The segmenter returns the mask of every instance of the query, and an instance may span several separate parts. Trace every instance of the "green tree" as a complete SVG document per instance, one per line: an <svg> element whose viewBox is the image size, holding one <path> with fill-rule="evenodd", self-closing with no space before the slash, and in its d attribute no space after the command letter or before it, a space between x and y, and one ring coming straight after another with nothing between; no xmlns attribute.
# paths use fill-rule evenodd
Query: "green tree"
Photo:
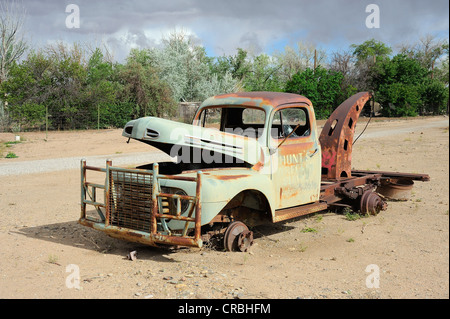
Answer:
<svg viewBox="0 0 450 319"><path fill-rule="evenodd" d="M353 43L350 47L353 51L353 55L355 59L355 74L353 78L352 86L356 87L357 91L374 91L373 83L374 69L377 64L389 59L389 57L392 53L392 49L384 43L374 39L370 39L358 45Z"/></svg>
<svg viewBox="0 0 450 319"><path fill-rule="evenodd" d="M68 47L61 44L57 44L36 52L30 52L26 59L12 68L10 78L2 85L1 90L6 93L12 119L20 124L30 127L45 124L47 114L49 129L68 129L98 127L107 127L115 124L107 121L113 118L107 115L109 108L116 105L116 96L120 89L115 69L111 63L105 61L100 50L95 50L86 62L85 54L78 46Z"/></svg>
<svg viewBox="0 0 450 319"><path fill-rule="evenodd" d="M90 107L91 113L90 117L91 121L96 119L95 123L97 128L104 128L110 126L116 126L121 122L117 123L112 117L108 115L111 106L115 104L117 92L122 88L116 78L117 71L113 63L106 61L103 54L99 48L96 48L90 57L87 64L86 85L86 102ZM91 122L90 126L94 126L92 122Z"/></svg>
<svg viewBox="0 0 450 319"><path fill-rule="evenodd" d="M75 43L71 47L60 42L46 47L46 56L51 62L48 69L50 81L49 85L45 87L48 95L46 103L53 128L60 129L72 129L90 127L91 104L87 103L87 97L85 88L87 73L85 53L80 45Z"/></svg>
<svg viewBox="0 0 450 319"><path fill-rule="evenodd" d="M238 48L237 50L237 54L229 57L229 62L231 74L234 78L236 78L240 80L243 80L248 74L250 72L251 66L250 62L247 60L248 56L248 52L242 48Z"/></svg>
<svg viewBox="0 0 450 319"><path fill-rule="evenodd" d="M447 110L447 105L449 97L449 93L448 86L436 79L430 79L426 80L424 84L420 86L419 92L423 103L421 111L422 114L444 114Z"/></svg>
<svg viewBox="0 0 450 319"><path fill-rule="evenodd" d="M344 101L349 97L358 92L355 84L358 74L357 70L355 66L355 58L353 54L349 51L343 52L333 52L332 55L329 68L331 71L340 72L343 76L341 83L341 92L338 98L338 105Z"/></svg>
<svg viewBox="0 0 450 319"><path fill-rule="evenodd" d="M341 91L340 87L343 76L340 72L331 71L319 66L315 71L311 69L307 69L294 75L291 81L288 81L286 85L285 91L288 92L300 94L310 99L315 108L317 118L327 118L338 105Z"/></svg>
<svg viewBox="0 0 450 319"><path fill-rule="evenodd" d="M374 73L372 81L376 89L383 84L401 83L415 85L420 84L429 73L429 71L420 65L420 64L417 60L410 58L403 54L398 54L391 59L387 59L382 62L377 64L374 70Z"/></svg>
<svg viewBox="0 0 450 319"><path fill-rule="evenodd" d="M49 68L51 61L41 52L35 52L33 51L28 54L27 59L23 60L21 64L15 63L10 68L8 80L2 83L0 87L1 94L5 96L9 111L10 118L14 123L21 128L32 128L44 124L45 120L46 102L49 97L49 90L46 89L51 83L51 78Z"/></svg>
<svg viewBox="0 0 450 319"><path fill-rule="evenodd" d="M12 1L0 1L0 86L9 78L8 74L13 64L20 59L27 49L27 45L22 30L25 19L25 10L21 5ZM8 119L8 114L6 96L0 96L0 129L4 129L7 125Z"/></svg>
<svg viewBox="0 0 450 319"><path fill-rule="evenodd" d="M304 71L309 68L312 69L316 66L323 65L326 59L326 52L323 50L310 43L302 42L298 42L295 46L285 45L284 51L275 53L276 64L278 67L278 76L282 82L286 82L292 80L292 77L299 72Z"/></svg>
<svg viewBox="0 0 450 319"><path fill-rule="evenodd" d="M174 100L178 102L183 101L201 101L210 96L222 93L228 93L240 84L233 76L226 75L233 72L233 68L234 62L230 62L230 68L223 73L213 72L216 70L212 61L206 54L205 48L199 45L196 45L192 39L182 32L171 32L163 41L163 47L151 49L146 51L146 61L151 61L152 66L157 70L159 76L162 81L168 83L173 93ZM226 66L222 63L221 68Z"/></svg>
<svg viewBox="0 0 450 319"><path fill-rule="evenodd" d="M420 65L430 71L430 76L432 79L436 75L435 68L439 69L446 60L448 64L448 50L449 48L448 39L446 40L438 39L431 35L427 35L420 38L418 42L412 45L407 44L403 45L400 49L400 53L405 55L418 61ZM448 82L448 76L446 81ZM436 72L439 73L439 70Z"/></svg>
<svg viewBox="0 0 450 319"><path fill-rule="evenodd" d="M0 94L7 97L6 101L8 105L10 120L14 123L21 129L25 127L32 128L45 122L45 106L41 104L42 100L41 93L36 88L41 85L38 78L34 78L33 71L27 63L20 64L14 63L10 67L8 80L2 83L0 87Z"/></svg>
<svg viewBox="0 0 450 319"><path fill-rule="evenodd" d="M416 85L400 83L392 83L388 84L382 84L376 93L376 99L383 107L382 111L383 115L396 117L407 116L414 116L418 115L419 108L422 103L420 94Z"/></svg>
<svg viewBox="0 0 450 319"><path fill-rule="evenodd" d="M231 74L231 67L228 56L222 55L224 56L216 57L211 61L210 66L211 73L215 75L219 78L223 77L226 74Z"/></svg>
<svg viewBox="0 0 450 319"><path fill-rule="evenodd" d="M136 61L129 59L127 63L119 70L119 78L123 88L119 96L120 101L126 105L134 105L132 112L132 117L135 118L147 116L155 116L172 115L176 108L176 104L172 97L172 93L168 84L163 81L161 81L155 69L151 65L144 66Z"/></svg>
<svg viewBox="0 0 450 319"><path fill-rule="evenodd" d="M245 90L250 91L282 91L281 86L280 80L278 77L278 71L280 67L275 64L275 60L266 54L260 54L254 58L251 64L249 64L250 68L249 69L248 74L243 80L243 85Z"/></svg>
<svg viewBox="0 0 450 319"><path fill-rule="evenodd" d="M419 114L439 114L444 110L448 97L448 90L443 83L438 80L430 78L430 70L423 66L419 60L409 57L405 54L398 54L391 59L387 59L377 64L374 69L373 84L375 91L375 98L383 107L383 114L386 116L415 116Z"/></svg>
<svg viewBox="0 0 450 319"><path fill-rule="evenodd" d="M359 63L360 63L369 59L375 60L379 58L379 57L384 58L388 57L392 53L392 49L388 46L382 42L378 41L374 39L370 39L359 45L353 44L350 47L354 49L353 54L357 59Z"/></svg>

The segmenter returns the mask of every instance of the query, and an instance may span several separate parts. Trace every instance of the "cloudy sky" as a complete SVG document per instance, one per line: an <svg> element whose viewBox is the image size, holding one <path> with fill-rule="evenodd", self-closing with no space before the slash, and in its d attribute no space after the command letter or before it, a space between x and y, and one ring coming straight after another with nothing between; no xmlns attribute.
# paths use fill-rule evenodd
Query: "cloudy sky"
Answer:
<svg viewBox="0 0 450 319"><path fill-rule="evenodd" d="M116 59L121 60L126 56L130 48L136 47L143 48L157 46L164 35L175 30L182 30L191 35L206 48L208 55L215 56L234 54L239 47L250 50L256 54L264 52L270 54L301 41L311 43L327 51L347 50L352 43L359 44L373 37L394 47L399 44L417 42L420 37L430 34L440 39L449 39L449 0L308 0L208 0L120 0L99 1L71 0L67 1L55 0L21 0L27 12L25 30L27 38L34 47L39 47L55 41L99 43L104 43L113 51ZM365 19L374 12L366 12L366 7L371 4L376 4L379 9L379 28L367 28ZM66 7L74 3L79 9L79 28L68 28L65 19L75 11L66 12Z"/></svg>

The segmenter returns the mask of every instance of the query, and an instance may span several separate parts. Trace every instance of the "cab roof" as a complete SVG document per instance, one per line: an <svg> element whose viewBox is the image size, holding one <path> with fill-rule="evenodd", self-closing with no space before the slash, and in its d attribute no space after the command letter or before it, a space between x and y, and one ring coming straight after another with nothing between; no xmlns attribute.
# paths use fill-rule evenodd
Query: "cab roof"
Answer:
<svg viewBox="0 0 450 319"><path fill-rule="evenodd" d="M201 108L210 106L229 105L240 105L267 109L268 108L274 108L280 105L296 103L304 103L308 105L312 104L310 100L301 95L291 93L277 92L267 92L242 92L218 95L208 98L201 104Z"/></svg>

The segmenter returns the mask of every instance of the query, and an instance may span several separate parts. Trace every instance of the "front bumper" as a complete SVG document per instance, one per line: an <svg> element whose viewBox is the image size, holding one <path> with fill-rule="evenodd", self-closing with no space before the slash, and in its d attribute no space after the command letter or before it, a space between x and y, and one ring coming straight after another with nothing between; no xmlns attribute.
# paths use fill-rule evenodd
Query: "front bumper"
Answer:
<svg viewBox="0 0 450 319"><path fill-rule="evenodd" d="M85 218L79 218L78 223L84 226L92 228L96 230L101 231L114 238L148 245L156 247L159 245L168 245L198 247L202 247L202 242L201 238L197 239L193 238L169 235L165 235L158 233L152 234L152 233L135 230L114 226L108 226L101 222L95 222Z"/></svg>

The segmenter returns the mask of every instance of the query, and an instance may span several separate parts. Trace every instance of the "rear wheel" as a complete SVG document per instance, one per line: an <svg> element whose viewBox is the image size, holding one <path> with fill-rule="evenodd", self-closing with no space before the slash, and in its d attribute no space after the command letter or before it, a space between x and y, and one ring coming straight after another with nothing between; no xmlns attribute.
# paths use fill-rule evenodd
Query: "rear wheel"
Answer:
<svg viewBox="0 0 450 319"><path fill-rule="evenodd" d="M365 191L361 197L360 204L360 209L361 213L365 214L376 215L382 210L386 210L387 206L387 204L376 192L370 191Z"/></svg>

